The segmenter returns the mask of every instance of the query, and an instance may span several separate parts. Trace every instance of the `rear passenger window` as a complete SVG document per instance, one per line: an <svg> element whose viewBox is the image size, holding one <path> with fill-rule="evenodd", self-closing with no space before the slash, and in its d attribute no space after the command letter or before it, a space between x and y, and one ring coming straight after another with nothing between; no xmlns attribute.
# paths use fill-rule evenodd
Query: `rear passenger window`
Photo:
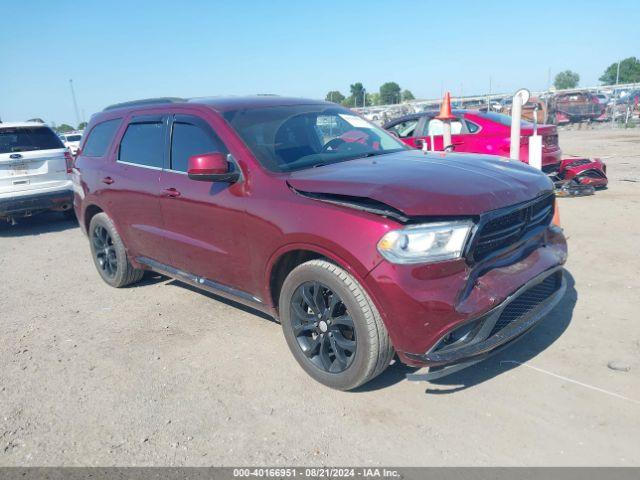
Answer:
<svg viewBox="0 0 640 480"><path fill-rule="evenodd" d="M100 123L93 127L84 145L84 149L82 151L82 155L96 157L104 156L114 137L116 131L120 124L121 119L113 119Z"/></svg>
<svg viewBox="0 0 640 480"><path fill-rule="evenodd" d="M163 164L164 140L164 123L160 120L156 121L140 122L133 122L128 125L120 144L118 160L128 163L149 167L162 168Z"/></svg>
<svg viewBox="0 0 640 480"><path fill-rule="evenodd" d="M217 152L226 153L226 148L214 132L204 125L200 125L199 121L195 120L193 124L185 121L177 121L173 123L171 149L171 169L175 171L183 172L187 171L189 157L198 154Z"/></svg>

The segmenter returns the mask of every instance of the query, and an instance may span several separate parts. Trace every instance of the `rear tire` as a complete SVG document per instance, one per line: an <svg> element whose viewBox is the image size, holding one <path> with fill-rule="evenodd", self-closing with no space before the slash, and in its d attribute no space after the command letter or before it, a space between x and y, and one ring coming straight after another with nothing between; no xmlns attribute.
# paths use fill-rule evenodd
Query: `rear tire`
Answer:
<svg viewBox="0 0 640 480"><path fill-rule="evenodd" d="M65 210L62 212L64 219L69 220L77 221L77 216L76 218L75 210L72 208L68 208L70 209Z"/></svg>
<svg viewBox="0 0 640 480"><path fill-rule="evenodd" d="M295 358L301 366L312 378L325 385L338 390L351 390L373 379L387 368L394 354L387 330L374 304L357 280L345 270L326 260L312 260L299 265L285 279L279 299L281 323L286 341Z"/></svg>
<svg viewBox="0 0 640 480"><path fill-rule="evenodd" d="M92 256L95 265L103 280L112 287L119 288L135 283L141 280L144 274L144 270L134 268L129 262L126 250L122 241L111 219L104 213L97 213L91 220L88 233L89 237Z"/></svg>

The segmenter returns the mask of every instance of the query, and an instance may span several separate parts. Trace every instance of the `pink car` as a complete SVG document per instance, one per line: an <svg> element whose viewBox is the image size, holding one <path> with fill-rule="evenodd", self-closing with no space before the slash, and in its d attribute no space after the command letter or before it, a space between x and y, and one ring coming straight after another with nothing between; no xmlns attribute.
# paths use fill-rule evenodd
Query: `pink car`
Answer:
<svg viewBox="0 0 640 480"><path fill-rule="evenodd" d="M511 117L499 113L470 110L454 110L453 114L458 118L452 121L452 144L456 153L477 153L509 157L510 148L510 137ZM443 150L442 122L436 119L438 112L432 111L405 116L387 123L383 127L400 138L405 143L415 148L422 148L425 142L429 150ZM552 125L538 125L538 134L542 136L543 145L542 164L544 172L558 171L561 159L561 150L558 144L558 136L556 127ZM533 133L533 123L523 121L521 127L520 158L523 162L528 163L528 146L529 138Z"/></svg>

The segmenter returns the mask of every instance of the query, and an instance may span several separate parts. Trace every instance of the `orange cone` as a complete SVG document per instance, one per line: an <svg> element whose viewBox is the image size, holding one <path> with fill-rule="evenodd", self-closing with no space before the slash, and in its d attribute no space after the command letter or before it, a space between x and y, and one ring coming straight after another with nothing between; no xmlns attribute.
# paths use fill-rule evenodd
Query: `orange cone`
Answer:
<svg viewBox="0 0 640 480"><path fill-rule="evenodd" d="M557 200L554 200L554 213L552 221L552 224L558 227L561 227L560 221L559 208Z"/></svg>
<svg viewBox="0 0 640 480"><path fill-rule="evenodd" d="M456 117L452 114L451 107L450 93L447 91L444 96L439 115L434 118L438 119L442 121L455 119Z"/></svg>

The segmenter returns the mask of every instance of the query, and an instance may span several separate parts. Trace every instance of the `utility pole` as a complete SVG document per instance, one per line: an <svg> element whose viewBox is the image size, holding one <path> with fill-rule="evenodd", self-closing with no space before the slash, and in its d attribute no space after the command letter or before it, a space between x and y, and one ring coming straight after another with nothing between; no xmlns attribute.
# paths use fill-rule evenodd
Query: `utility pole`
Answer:
<svg viewBox="0 0 640 480"><path fill-rule="evenodd" d="M617 65L616 82L616 86L617 86L619 82L620 66L620 60Z"/></svg>
<svg viewBox="0 0 640 480"><path fill-rule="evenodd" d="M77 103L74 89L73 85L73 81L71 78L69 81L72 98L73 102L76 119L76 126L80 124L80 122L81 122Z"/></svg>

